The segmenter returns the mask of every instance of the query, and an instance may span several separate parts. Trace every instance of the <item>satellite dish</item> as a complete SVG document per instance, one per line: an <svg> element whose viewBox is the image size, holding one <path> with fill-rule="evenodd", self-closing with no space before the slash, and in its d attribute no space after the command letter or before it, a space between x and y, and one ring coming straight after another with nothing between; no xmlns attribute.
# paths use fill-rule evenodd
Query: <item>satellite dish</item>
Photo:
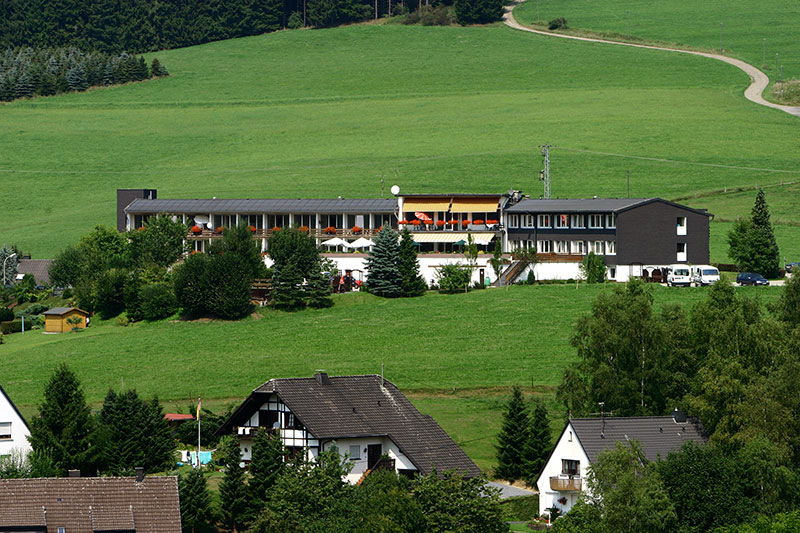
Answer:
<svg viewBox="0 0 800 533"><path fill-rule="evenodd" d="M400 191L400 189L398 185L393 185L390 190L390 192L394 195L398 195Z"/></svg>
<svg viewBox="0 0 800 533"><path fill-rule="evenodd" d="M206 224L209 229L213 229L212 222L210 221Z"/></svg>

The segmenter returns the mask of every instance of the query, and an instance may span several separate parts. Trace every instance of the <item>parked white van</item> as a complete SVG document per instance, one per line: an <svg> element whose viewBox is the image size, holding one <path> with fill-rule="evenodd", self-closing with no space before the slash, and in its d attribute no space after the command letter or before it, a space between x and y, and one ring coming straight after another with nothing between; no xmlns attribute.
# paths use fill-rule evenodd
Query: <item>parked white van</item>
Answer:
<svg viewBox="0 0 800 533"><path fill-rule="evenodd" d="M719 270L715 267L708 265L696 265L691 267L692 277L692 282L696 285L704 286L712 284L720 280Z"/></svg>
<svg viewBox="0 0 800 533"><path fill-rule="evenodd" d="M689 286L692 284L692 277L689 266L685 264L673 264L668 267L667 286L674 286L678 285Z"/></svg>

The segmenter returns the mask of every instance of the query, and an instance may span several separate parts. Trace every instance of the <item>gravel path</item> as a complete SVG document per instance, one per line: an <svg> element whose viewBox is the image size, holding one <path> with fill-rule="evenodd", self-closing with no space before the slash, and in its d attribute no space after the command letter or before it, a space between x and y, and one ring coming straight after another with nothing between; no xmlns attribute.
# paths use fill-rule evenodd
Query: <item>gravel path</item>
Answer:
<svg viewBox="0 0 800 533"><path fill-rule="evenodd" d="M760 105L780 110L792 115L800 117L800 107L786 106L770 102L764 99L762 95L770 80L765 73L753 66L743 61L718 54L639 44L584 37L562 34L530 28L519 23L513 16L513 10L515 6L525 0L517 0L511 4L506 6L503 18L504 23L510 27L519 30L548 36L575 40L649 49L682 53L710 58L730 64L745 72L751 78L751 82L745 91L744 95L750 101Z"/></svg>

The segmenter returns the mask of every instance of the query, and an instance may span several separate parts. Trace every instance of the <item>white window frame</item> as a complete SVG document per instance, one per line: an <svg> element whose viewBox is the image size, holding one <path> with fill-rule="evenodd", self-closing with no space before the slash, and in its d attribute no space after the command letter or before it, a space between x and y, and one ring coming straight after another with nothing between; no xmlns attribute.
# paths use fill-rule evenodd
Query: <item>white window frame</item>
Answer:
<svg viewBox="0 0 800 533"><path fill-rule="evenodd" d="M555 228L560 229L569 229L569 215L563 214L555 215Z"/></svg>
<svg viewBox="0 0 800 533"><path fill-rule="evenodd" d="M676 248L676 261L681 262L686 262L688 259L688 247L687 243L683 242L678 242ZM682 246L683 251L680 250Z"/></svg>
<svg viewBox="0 0 800 533"><path fill-rule="evenodd" d="M537 228L552 228L552 220L551 215L547 214L539 214L537 218Z"/></svg>
<svg viewBox="0 0 800 533"><path fill-rule="evenodd" d="M552 242L549 240L539 240L537 243L537 253L552 253Z"/></svg>
<svg viewBox="0 0 800 533"><path fill-rule="evenodd" d="M616 228L616 217L615 213L608 213L610 214L606 214L606 226L607 228L612 229Z"/></svg>
<svg viewBox="0 0 800 533"><path fill-rule="evenodd" d="M592 229L599 229L603 228L603 215L599 214L591 214L587 216L589 217L588 227ZM599 224L594 224L596 220Z"/></svg>
<svg viewBox="0 0 800 533"><path fill-rule="evenodd" d="M683 216L681 217L677 217L677 235L687 235L687 228L688 222L687 217Z"/></svg>
<svg viewBox="0 0 800 533"><path fill-rule="evenodd" d="M8 429L0 429L0 440L12 440L12 422L0 422L0 427L6 428Z"/></svg>
<svg viewBox="0 0 800 533"><path fill-rule="evenodd" d="M350 445L349 448L349 459L354 461L362 459L361 458L361 446L359 445ZM353 452L355 449L356 453L354 455Z"/></svg>
<svg viewBox="0 0 800 533"><path fill-rule="evenodd" d="M570 218L570 227L577 229L584 229L586 226L585 215L581 214L573 214Z"/></svg>
<svg viewBox="0 0 800 533"><path fill-rule="evenodd" d="M569 254L569 241L563 240L558 240L554 242L553 250L554 248L554 253L559 254Z"/></svg>
<svg viewBox="0 0 800 533"><path fill-rule="evenodd" d="M508 226L512 228L519 228L519 215L509 215L508 218Z"/></svg>
<svg viewBox="0 0 800 533"><path fill-rule="evenodd" d="M527 214L525 215L521 215L521 227L526 228L534 228L535 226L535 216L531 214Z"/></svg>
<svg viewBox="0 0 800 533"><path fill-rule="evenodd" d="M592 250L595 254L596 255L605 255L605 241L594 241L592 246Z"/></svg>
<svg viewBox="0 0 800 533"><path fill-rule="evenodd" d="M571 254L576 255L586 255L586 242L581 240L577 241L570 241L570 250Z"/></svg>
<svg viewBox="0 0 800 533"><path fill-rule="evenodd" d="M616 255L616 241L606 241L606 255Z"/></svg>

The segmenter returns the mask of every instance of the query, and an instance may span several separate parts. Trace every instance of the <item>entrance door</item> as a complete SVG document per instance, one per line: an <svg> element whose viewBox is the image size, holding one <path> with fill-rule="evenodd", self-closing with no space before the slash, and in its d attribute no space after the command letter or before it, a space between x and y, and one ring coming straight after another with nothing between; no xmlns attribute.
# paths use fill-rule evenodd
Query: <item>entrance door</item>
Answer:
<svg viewBox="0 0 800 533"><path fill-rule="evenodd" d="M484 286L485 282L485 273L484 269L479 269L479 280L480 286Z"/></svg>
<svg viewBox="0 0 800 533"><path fill-rule="evenodd" d="M372 469L379 460L382 454L382 444L372 444L368 446L368 463L367 468Z"/></svg>

